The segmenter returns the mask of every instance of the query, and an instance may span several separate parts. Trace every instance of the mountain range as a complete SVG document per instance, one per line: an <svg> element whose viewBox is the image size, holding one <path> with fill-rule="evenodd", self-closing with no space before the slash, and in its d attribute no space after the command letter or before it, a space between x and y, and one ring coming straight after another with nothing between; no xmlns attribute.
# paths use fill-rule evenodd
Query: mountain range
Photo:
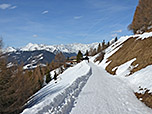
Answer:
<svg viewBox="0 0 152 114"><path fill-rule="evenodd" d="M7 56L8 60L8 65L11 66L16 63L20 63L19 64L23 63L24 67L24 69L33 68L35 68L38 64L45 65L47 64L45 63L50 63L54 58L57 53L62 52L66 58L67 57L76 56L79 50L84 54L85 54L86 50L90 50L90 48L97 48L97 47L99 43L85 44L72 44L62 45L64 44L58 45L53 45L35 44L30 43L23 47L19 48L9 47L7 48L3 51L5 56Z"/></svg>

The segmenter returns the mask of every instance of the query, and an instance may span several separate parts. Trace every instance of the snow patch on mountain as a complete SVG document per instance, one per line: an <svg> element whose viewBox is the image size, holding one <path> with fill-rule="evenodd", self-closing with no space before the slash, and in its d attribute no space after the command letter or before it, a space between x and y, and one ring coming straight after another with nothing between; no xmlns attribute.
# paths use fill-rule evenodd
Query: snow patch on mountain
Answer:
<svg viewBox="0 0 152 114"><path fill-rule="evenodd" d="M53 53L58 52L74 53L78 53L78 52L80 49L83 54L87 51L85 50L90 50L90 48L97 48L97 47L99 43L85 44L77 43L73 44L69 44L63 45L64 44L58 45L50 45L38 44L34 44L30 43L28 44L24 47L17 49L11 47L7 48L5 52L11 52L19 50L22 51L30 51L41 50L45 50Z"/></svg>

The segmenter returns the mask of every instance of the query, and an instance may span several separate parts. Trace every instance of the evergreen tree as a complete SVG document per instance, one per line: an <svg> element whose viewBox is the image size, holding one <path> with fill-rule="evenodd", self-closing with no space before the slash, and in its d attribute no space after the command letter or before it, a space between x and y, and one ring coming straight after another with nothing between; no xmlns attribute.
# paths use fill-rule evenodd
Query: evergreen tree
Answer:
<svg viewBox="0 0 152 114"><path fill-rule="evenodd" d="M79 49L79 51L77 55L77 62L80 62L83 57L83 55Z"/></svg>
<svg viewBox="0 0 152 114"><path fill-rule="evenodd" d="M55 70L54 73L54 80L57 80L57 74Z"/></svg>
<svg viewBox="0 0 152 114"><path fill-rule="evenodd" d="M100 44L100 42L97 49L97 53L101 52L102 48Z"/></svg>
<svg viewBox="0 0 152 114"><path fill-rule="evenodd" d="M116 37L115 40L115 42L119 39Z"/></svg>
<svg viewBox="0 0 152 114"><path fill-rule="evenodd" d="M89 53L87 49L85 55L85 56L89 56Z"/></svg>
<svg viewBox="0 0 152 114"><path fill-rule="evenodd" d="M110 45L109 41L108 40L107 47L111 46Z"/></svg>
<svg viewBox="0 0 152 114"><path fill-rule="evenodd" d="M102 50L106 49L105 39L104 41L103 39L102 46Z"/></svg>
<svg viewBox="0 0 152 114"><path fill-rule="evenodd" d="M51 77L49 70L46 75L46 83L48 83L52 80Z"/></svg>

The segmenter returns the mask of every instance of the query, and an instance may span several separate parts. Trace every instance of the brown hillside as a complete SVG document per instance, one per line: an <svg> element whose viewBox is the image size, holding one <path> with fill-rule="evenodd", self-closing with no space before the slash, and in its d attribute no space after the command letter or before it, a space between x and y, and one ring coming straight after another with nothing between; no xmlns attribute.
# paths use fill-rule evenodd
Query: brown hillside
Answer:
<svg viewBox="0 0 152 114"><path fill-rule="evenodd" d="M141 39L137 40L137 38L130 38L126 41L123 44L123 45L116 53L109 57L107 62L111 61L111 62L106 68L107 71L112 74L115 74L116 69L115 71L112 71L112 69L125 63L128 61L134 59L132 58L136 58L136 62L135 60L132 64L134 66L138 64L138 66L136 68L132 69L131 73L133 73L141 69L146 67L147 66L152 64L152 37L142 40Z"/></svg>
<svg viewBox="0 0 152 114"><path fill-rule="evenodd" d="M136 33L141 33L149 31L152 31L152 0L139 0L139 3L137 7L136 8L136 9L132 23L129 25L129 29L133 31L136 35Z"/></svg>

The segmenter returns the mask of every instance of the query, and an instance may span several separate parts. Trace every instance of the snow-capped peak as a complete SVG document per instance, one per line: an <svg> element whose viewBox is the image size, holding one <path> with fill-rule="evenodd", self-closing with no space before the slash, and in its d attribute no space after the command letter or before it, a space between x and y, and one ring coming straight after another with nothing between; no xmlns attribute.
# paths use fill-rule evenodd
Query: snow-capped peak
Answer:
<svg viewBox="0 0 152 114"><path fill-rule="evenodd" d="M51 45L37 44L29 43L24 47L18 49L18 50L23 51L29 51L42 50L46 50L50 52L60 52L73 53L77 53L80 49L83 54L84 52L85 54L86 50L90 50L90 48L97 48L97 47L99 43L85 44L77 43L71 44L67 44L63 45L65 44L55 45ZM6 49L7 51L5 52L9 52L16 51L17 49L10 47Z"/></svg>
<svg viewBox="0 0 152 114"><path fill-rule="evenodd" d="M15 52L17 50L13 47L9 47L4 50L3 49L4 54L6 52Z"/></svg>

